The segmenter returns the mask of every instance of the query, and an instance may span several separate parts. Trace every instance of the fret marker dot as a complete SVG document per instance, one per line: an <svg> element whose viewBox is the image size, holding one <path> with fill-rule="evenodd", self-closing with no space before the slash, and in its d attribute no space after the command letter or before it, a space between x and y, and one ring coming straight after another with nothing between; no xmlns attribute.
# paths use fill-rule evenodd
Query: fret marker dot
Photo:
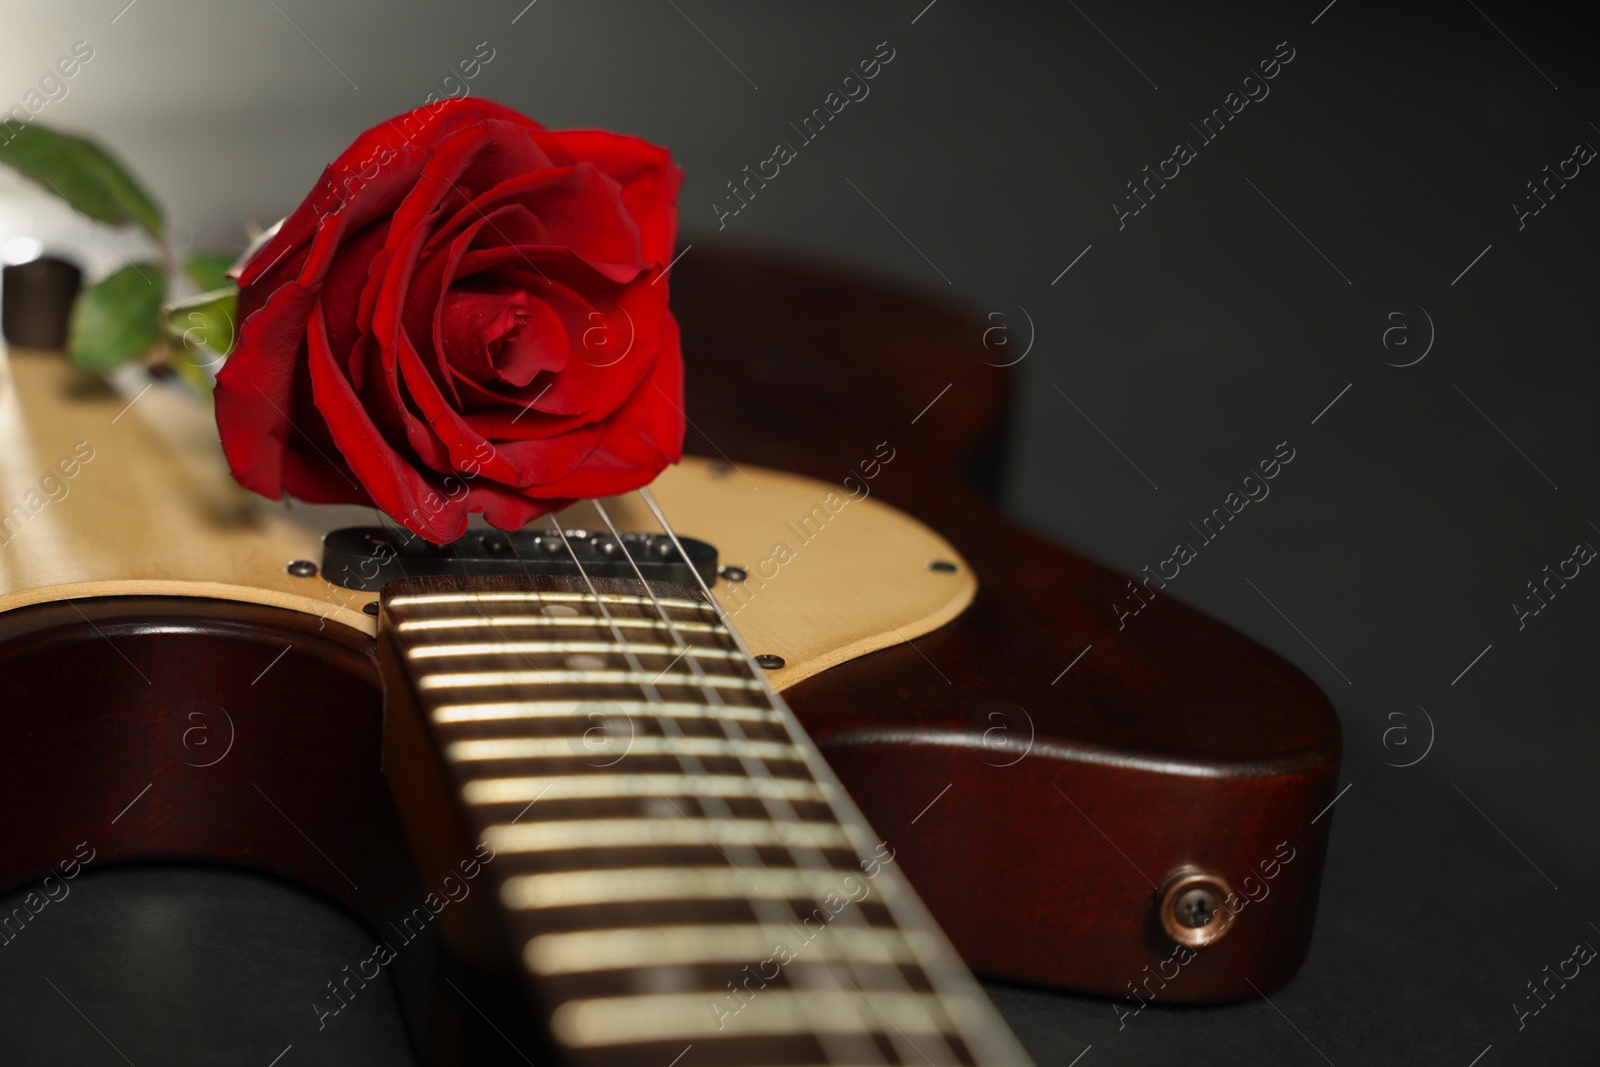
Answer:
<svg viewBox="0 0 1600 1067"><path fill-rule="evenodd" d="M541 613L547 616L558 617L574 617L579 615L579 611L575 608L568 605L558 604L551 604L545 606L541 609Z"/></svg>

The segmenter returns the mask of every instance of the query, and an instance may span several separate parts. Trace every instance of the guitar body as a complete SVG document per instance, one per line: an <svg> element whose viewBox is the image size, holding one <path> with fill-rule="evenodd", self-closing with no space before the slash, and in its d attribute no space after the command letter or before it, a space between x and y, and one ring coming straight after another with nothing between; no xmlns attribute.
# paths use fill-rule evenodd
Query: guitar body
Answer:
<svg viewBox="0 0 1600 1067"><path fill-rule="evenodd" d="M785 691L789 701L876 829L899 846L906 871L970 966L983 973L1115 996L1201 1003L1248 997L1288 981L1308 950L1331 815L1315 819L1335 797L1342 736L1332 705L1303 672L1233 630L1159 593L1133 624L1120 629L1110 605L1128 602L1128 579L1018 528L991 503L1001 477L1012 372L989 365L971 322L943 305L823 272L732 255L704 258L674 281L686 347L697 359L691 444L784 469L837 480L886 437L903 456L882 472L879 496L941 531L979 577L977 598L956 620L919 639L850 662ZM1238 895L1239 919L1226 935L1179 969L1154 905L1169 876L1188 867L1219 872Z"/></svg>
<svg viewBox="0 0 1600 1067"><path fill-rule="evenodd" d="M752 650L785 659L770 676L970 966L981 973L1110 995L1201 1002L1239 998L1288 980L1309 940L1339 762L1339 726L1327 701L1300 672L1245 638L1163 596L1120 632L1107 606L1124 595L1125 579L1010 525L967 479L992 487L1002 456L1007 377L970 353L964 321L947 310L817 273L700 253L678 268L674 291L691 365L689 408L701 454L734 461L686 463L656 490L682 532L710 541L754 576L736 594L725 581L715 591ZM316 559L317 519L254 516L206 474L183 480L235 549L213 563L179 540L81 522L88 499L50 504L10 539L0 598L0 804L10 817L0 845L0 885L16 886L78 864L166 858L215 860L272 870L339 898L379 928L426 891L381 769L384 700L365 594L314 592L282 569L289 559ZM1184 871L1200 871L1239 895L1227 934L1167 972L1175 942L1162 925L1162 891ZM439 993L436 949L425 943L392 967L421 1044L447 1063L477 1022ZM849 473L859 481L883 442L896 458L874 466L870 499L851 503L818 534L799 520ZM93 396L80 427L37 429L30 455L47 462L86 426L103 427L124 399ZM85 497L114 464L109 427L74 491ZM1 428L15 442L29 397L12 390ZM109 552L121 541L145 570L124 579ZM776 541L795 559L763 570ZM948 381L954 388L913 424L912 418ZM50 403L83 402L52 384Z"/></svg>

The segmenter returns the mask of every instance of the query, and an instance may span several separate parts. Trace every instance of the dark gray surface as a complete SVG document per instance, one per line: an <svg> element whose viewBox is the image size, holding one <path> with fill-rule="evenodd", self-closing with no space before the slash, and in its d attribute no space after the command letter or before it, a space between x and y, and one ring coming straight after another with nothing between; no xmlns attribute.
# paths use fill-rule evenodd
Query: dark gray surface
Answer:
<svg viewBox="0 0 1600 1067"><path fill-rule="evenodd" d="M339 1014L321 1018L314 1004L333 1005L328 985L371 954L376 938L342 908L294 885L252 872L201 866L128 866L96 870L92 864L41 910L0 953L0 1062L7 1065L192 1064L404 1064L413 1062L394 993L386 983L361 990ZM36 885L0 897L1 913L9 914Z"/></svg>
<svg viewBox="0 0 1600 1067"><path fill-rule="evenodd" d="M591 4L486 5L205 5L144 0L111 25L124 0L8 19L26 30L0 42L5 70L41 70L74 38L92 38L101 53L47 119L98 130L128 150L194 232L216 239L287 210L355 130L417 103L481 39L498 52L474 88L555 125L612 126L670 145L690 175L683 194L685 242L765 244L840 263L1004 314L1019 345L1029 316L1038 334L1021 374L1012 512L1057 540L1130 571L1155 564L1281 440L1297 448L1295 463L1175 580L1171 591L1288 655L1328 690L1346 724L1348 752L1317 936L1303 974L1266 1004L1146 1011L1121 1030L1108 1002L1004 987L995 996L1041 1062L1094 1064L1167 1062L1584 1064L1600 1056L1600 980L1585 971L1519 1031L1526 984L1585 940L1596 945L1596 641L1600 582L1585 572L1520 631L1510 604L1582 539L1597 545L1595 234L1600 182L1587 168L1521 231L1510 204L1580 139L1600 147L1592 33L1563 6L1429 5L980 5L953 0L875 5ZM321 974L287 949L357 934L318 909L206 880L171 942L120 948L121 972L67 930L114 929L166 884L93 871L109 890L72 900L21 957L0 952L0 1019L87 1029L39 980L62 974L107 1034L205 1033L218 1062L267 1062L276 1013L302 1011L291 973ZM766 191L719 232L711 202L885 38L897 58ZM1119 231L1110 204L1285 39L1297 57L1151 205ZM207 909L252 908L286 971L255 986L224 965L189 985L184 976L225 956L199 935ZM1367 337L1372 316L1397 299L1425 307L1438 339L1422 363L1392 368ZM911 418L944 384L930 379L885 402L885 419ZM261 1040L233 1059L221 1034L247 1026ZM1077 650L1021 668L1053 677ZM291 1056L360 1062L298 1041ZM150 1036L150 1063L185 1060ZM262 1014L205 1031L245 1004Z"/></svg>

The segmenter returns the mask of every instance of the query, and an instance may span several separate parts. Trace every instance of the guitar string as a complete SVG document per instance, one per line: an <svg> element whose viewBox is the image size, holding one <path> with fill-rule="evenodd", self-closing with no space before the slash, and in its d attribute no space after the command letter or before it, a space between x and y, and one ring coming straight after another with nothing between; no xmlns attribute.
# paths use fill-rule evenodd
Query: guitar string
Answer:
<svg viewBox="0 0 1600 1067"><path fill-rule="evenodd" d="M720 692L710 684L706 674L691 652L687 639L682 636L670 614L661 603L649 581L645 578L637 561L627 549L614 523L600 501L596 500L592 504L613 536L621 545L634 575L649 597L652 604L696 676L724 736L735 743L748 740L742 725L726 714L726 705ZM770 821L799 825L810 840L810 844L785 846L796 866L815 873L841 874L822 852L809 823L799 817L786 797L758 788L757 796ZM754 781L769 782L774 780L770 770L760 758L741 756L740 762L747 778ZM850 915L843 925L871 930L875 939L885 950L885 958L894 960L880 929L876 931L859 911L846 908ZM847 955L840 965L856 979L866 982L865 978ZM693 570L693 564L682 550L681 543L675 543L684 564ZM756 677L760 668L751 662L746 652L744 662ZM895 965L891 963L890 967L903 988L909 989ZM824 962L823 967L832 979L832 965ZM780 710L768 699L769 707L776 712ZM720 612L720 606L712 600L712 606ZM832 984L835 989L840 989L836 978ZM826 908L826 903L817 902L819 907ZM870 1019L863 1019L864 1025L870 1024ZM873 1040L874 1049L881 1052Z"/></svg>
<svg viewBox="0 0 1600 1067"><path fill-rule="evenodd" d="M649 584L644 578L631 554L627 550L625 542L617 534L617 529L603 509L599 502L595 500L594 505L619 545L623 551L642 586L650 596L653 604L665 623L669 631L681 647L686 647L687 643L674 625L670 616L659 602ZM595 598L596 605L601 609L602 614L611 625L612 630L622 644L626 645L626 639L621 637L620 628L616 626L609 613L600 602L588 575L584 572L582 563L576 556L568 539L566 532L560 528L559 522L552 515L551 520L573 560L576 567L590 589L591 596ZM640 491L641 497L650 508L663 528L686 563L693 570L692 564L688 564L688 558L675 532L648 490L648 488ZM719 694L714 687L705 684L704 673L699 667L692 654L686 656L690 663L691 667L701 679L702 687L706 689L711 702L715 706L724 706ZM727 614L718 601L710 595L710 591L702 577L695 570L695 577L709 603L717 613L721 621L727 626ZM532 574L529 568L527 560L523 558L515 543L514 538L508 537L507 543L522 570L527 577L532 581ZM468 575L466 561L462 558L460 553L459 542L453 542L450 547L463 577ZM927 966L922 953L916 945L909 945L915 959L924 965L926 974L932 979L935 975L935 970ZM483 618L503 641L508 639L500 628L489 623L489 619L480 605L474 603L473 605L479 616ZM401 571L403 577L415 577L410 574L404 555L396 552L396 564ZM748 649L744 649L740 640L730 627L726 628L748 659L749 655ZM900 917L896 914L897 910L893 904L886 902L886 906L898 925ZM956 1033L966 1039L958 1020L951 1018L951 1022ZM541 673L538 667L525 653L522 658L533 668L536 674ZM379 509L373 509L381 525L387 525L386 518ZM881 1058L881 1051L875 1042L867 1041L873 1052ZM864 917L852 912L851 919L859 923L864 923ZM791 917L798 918L786 900L783 905L790 913ZM823 1041L822 1033L814 1028L815 1034L819 1042ZM764 863L760 859L759 853L755 854L756 863L764 867ZM826 864L826 859L818 854L818 858L823 860L824 865L831 870L831 865ZM675 728L677 724L666 717L662 717ZM903 985L903 977L895 967L896 977L901 979ZM832 1055L824 1049L825 1056L832 1062ZM770 810L770 806L763 797L763 806ZM837 981L833 979L832 983L833 989L838 989ZM748 759L741 757L740 764L746 764ZM735 730L742 734L742 730L734 723ZM654 697L658 703L660 699L658 691ZM945 1051L949 1051L953 1057L954 1052L946 1046ZM765 774L766 769L763 763L760 769ZM691 758L693 763L698 765L700 761ZM827 975L830 979L834 978L830 970ZM635 669L642 673L639 669L635 660ZM680 758L679 762L682 767L684 763ZM877 939L882 942L881 933ZM909 926L903 926L902 929L909 929ZM742 848L748 851L748 845ZM877 929L872 927L867 923L868 928ZM941 1044L944 1044L941 1033ZM783 802L787 808L787 800ZM917 1053L921 1054L921 1050L917 1049ZM830 810L834 809L831 802ZM747 776L749 771L747 766L746 770ZM859 978L859 972L855 972ZM857 992L861 992L858 987ZM726 808L725 803L722 807Z"/></svg>
<svg viewBox="0 0 1600 1067"><path fill-rule="evenodd" d="M493 622L480 603L469 597L467 601L482 620L499 638L503 644L511 644L511 639ZM473 577L462 554L459 538L447 545L451 555L458 565L461 578L466 579ZM529 583L530 591L534 584L533 574L516 546L514 537L508 533L506 541ZM399 551L399 545L395 544L395 559L404 577L411 578L404 555ZM543 677L543 672L527 653L520 653L522 660L532 669L536 676ZM514 819L520 819L533 804L529 803ZM380 520L380 526L386 525L381 511L374 509Z"/></svg>
<svg viewBox="0 0 1600 1067"><path fill-rule="evenodd" d="M642 668L623 635L600 599L591 579L584 570L581 562L571 548L570 540L552 515L552 522L567 543L575 564L589 589L596 605L612 627L616 640L636 672L644 676ZM841 1042L841 1036L829 1033L819 1022L809 1003L802 998L801 1007L808 1020L813 1036L818 1042L828 1063L837 1062L836 1052ZM783 916L775 914L780 908L774 907L774 903L751 900L752 907L763 921L775 927ZM748 865L761 870L767 869L765 862L758 851L751 847L734 846L734 850ZM732 810L721 798L701 798L700 803L712 813L724 818L732 818ZM677 723L668 717L661 716L663 731L681 737L682 732ZM799 916L786 898L781 903L781 911L786 912L792 928ZM703 766L697 758L678 756L680 767L692 766L703 772ZM641 684L641 688L652 701L660 701L659 692L652 681L649 685ZM828 976L832 989L839 990L837 982L829 972ZM845 1043L862 1043L861 1039L854 1038L844 1038ZM868 1040L864 1042L877 1052L876 1043Z"/></svg>
<svg viewBox="0 0 1600 1067"><path fill-rule="evenodd" d="M670 522L651 497L646 500L657 521L674 545L680 558L693 573L702 593L720 616L725 630L744 654L747 662L755 669L757 678L765 681L728 621L726 613L712 594L708 584L695 568ZM896 921L894 928L879 927L870 922L859 908L851 908L847 905L839 914L845 916L844 925L864 936L869 936L884 949L887 958L894 959L889 943L891 935L903 942L915 954L909 927L903 927ZM792 715L768 684L763 686L770 707L779 713L792 743L803 753L814 743L802 733L798 739L788 725ZM686 646L686 641L679 632L630 553L624 549L636 576L679 645ZM814 836L811 845L805 847L802 865L810 869L832 872L836 870L817 847ZM924 1007L929 1020L935 1024L939 1047L935 1051L949 1056L949 1062L958 1063L959 1058L945 1039L937 1017ZM900 1043L893 1035L888 1038L896 1047L900 1060L908 1059L911 1052L923 1059L928 1059L927 1054L906 1036L900 1033L899 1038L912 1047L909 1051L899 1047ZM722 696L705 682L705 675L699 664L691 662L691 667L700 678L712 705L720 709L726 708ZM723 730L740 740L744 739L743 727L736 721L724 715L718 715ZM892 975L895 991L914 992L897 965L891 964L888 969ZM774 799L784 812L781 820L800 821L788 800L780 796ZM760 760L751 760L756 772L753 776L762 779L771 779L770 771ZM600 501L595 501L594 505L615 538L616 528ZM853 964L846 960L845 969L865 985L871 985ZM861 987L851 982L856 991L874 1012L878 1011ZM841 819L831 798L827 804L830 811L841 825L846 825L845 820ZM773 802L763 796L763 806L772 817ZM800 861L800 850L790 847L791 855ZM853 848L859 861L862 857L858 849ZM641 498L645 498L646 490L640 490ZM955 1020L949 1019L953 1028ZM890 916L895 916L891 907Z"/></svg>
<svg viewBox="0 0 1600 1067"><path fill-rule="evenodd" d="M960 963L952 947L937 956L929 954L908 938L908 944L922 969L934 986L935 997L955 1033L976 1059L980 1047L987 1046L997 1054L997 1061L1015 1060L1020 1050L1013 1048L1014 1040L972 1040L959 1018L949 1012L944 1003L948 985L964 986L981 996L981 990L963 964L953 968L949 960L938 957L947 954ZM918 929L942 934L925 907L909 908L917 914L917 922L905 913L907 908L893 900L885 900L885 905L899 929L908 931ZM643 486L638 493L684 560L689 559L678 536L650 489ZM727 614L713 596L705 579L691 565L690 569L706 598L715 606L737 646L749 657L750 652L736 630L727 623ZM790 738L803 748L811 742L791 713L782 717ZM869 826L848 798L847 812L839 812L836 804L830 804L841 823L853 822L857 827ZM813 769L813 777L825 778L847 798L832 771L823 763ZM774 706L787 707L763 675L761 680Z"/></svg>
<svg viewBox="0 0 1600 1067"><path fill-rule="evenodd" d="M863 1045L871 1050L878 1063L885 1063L877 1044L870 1036L842 1035L829 1030L808 998L802 995L796 999L828 1064L859 1062L851 1046ZM592 602L609 624L618 647L641 680L639 686L650 704L664 703L653 681L645 681L647 676L637 656L602 600L592 579L585 569L564 528L553 513L550 517L591 595ZM792 929L800 917L786 898L780 902L751 899L752 908L763 923L775 928L782 922L789 921ZM700 797L697 802L714 817L734 821L732 809L721 797ZM756 847L736 844L729 847L755 870L768 870L767 866ZM706 773L700 758L679 753L673 758L686 773ZM663 732L682 738L681 726L669 716L661 715L659 719ZM843 992L831 970L824 969L831 991ZM803 969L795 977L805 976L799 984L810 984L811 974ZM740 867L732 858L723 854L736 869ZM689 817L668 800L681 816Z"/></svg>
<svg viewBox="0 0 1600 1067"><path fill-rule="evenodd" d="M389 532L390 520L381 510L374 508L379 524L390 537L396 563L403 578L413 579L419 576L409 573L405 557L394 540L394 534ZM495 623L478 602L469 599L468 604L504 644L513 644L511 638ZM459 538L447 545L459 567L461 578L472 578L465 559L461 554ZM532 575L516 548L512 539L509 535L506 540L531 583ZM542 678L543 672L526 653L521 653L522 659L533 672ZM405 539L408 541L420 535L405 529Z"/></svg>
<svg viewBox="0 0 1600 1067"><path fill-rule="evenodd" d="M588 587L592 600L600 608L620 646L626 646L625 639L598 597L598 593L584 568L566 532L552 513L550 520L579 573ZM853 1062L848 1055L841 1061L828 1046L839 1044L837 1040L829 1041L839 1035L830 1035L820 1023L824 1023L802 998L802 1010L810 1022L813 1035L822 1047L824 1060L830 1065L840 1062ZM744 860L747 866L765 869L765 865L757 851L752 846L732 845L731 849ZM696 757L678 755L675 759L681 770L688 774L705 774L704 764ZM532 587L533 575L527 561L518 550L513 537L508 536L506 540L513 554ZM732 820L732 811L721 798L714 798L708 806L714 810L710 813L718 817ZM470 577L465 559L461 556L459 540L449 545L451 555L459 566L462 577ZM625 651L633 671L641 677L646 677L643 667L629 647ZM662 722L664 731L670 729L681 737L681 729L672 717L662 715L657 718ZM651 703L662 703L659 692L652 683L641 686ZM775 927L782 921L782 915L773 915L773 910L769 907L766 914L761 916L768 925ZM787 912L791 920L798 920L798 916L786 899L782 904L782 909ZM396 558L402 573L409 577L404 557L397 553ZM538 673L543 673L524 653L522 658ZM480 616L487 618L481 606L473 601L473 606ZM505 635L491 623L491 627L506 641ZM876 1044L868 1040L868 1044L876 1051ZM723 996L720 992L714 996Z"/></svg>

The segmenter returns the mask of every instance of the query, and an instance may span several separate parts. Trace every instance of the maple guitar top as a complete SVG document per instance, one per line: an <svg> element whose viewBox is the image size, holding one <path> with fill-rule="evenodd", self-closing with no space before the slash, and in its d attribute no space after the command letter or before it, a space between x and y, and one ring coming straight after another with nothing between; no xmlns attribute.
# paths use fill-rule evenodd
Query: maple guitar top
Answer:
<svg viewBox="0 0 1600 1067"><path fill-rule="evenodd" d="M238 488L227 471L210 410L174 385L141 382L121 392L72 369L58 353L13 350L0 375L0 611L71 597L146 595L193 596L291 608L373 635L378 620L363 610L377 595L339 588L315 576L290 573L290 562L321 560L321 537L334 528L373 524L374 508L272 503ZM717 547L721 562L746 571L745 581L720 581L712 589L753 651L785 661L768 676L780 690L847 660L923 635L956 617L976 595L976 580L950 544L923 524L871 497L871 480L859 473L847 488L768 469L688 457L653 483L652 491L677 529ZM655 530L657 526L636 495L606 503L621 530ZM568 527L588 521L581 506L569 512Z"/></svg>

